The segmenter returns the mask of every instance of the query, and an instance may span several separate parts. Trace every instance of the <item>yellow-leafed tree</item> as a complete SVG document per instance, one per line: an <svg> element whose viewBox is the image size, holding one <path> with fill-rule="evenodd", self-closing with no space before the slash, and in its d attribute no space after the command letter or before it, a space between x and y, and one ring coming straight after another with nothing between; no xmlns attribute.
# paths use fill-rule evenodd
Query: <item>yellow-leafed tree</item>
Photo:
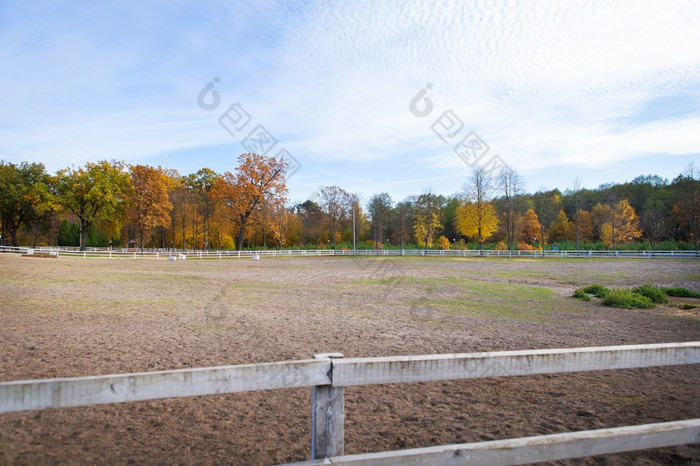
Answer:
<svg viewBox="0 0 700 466"><path fill-rule="evenodd" d="M426 249L432 246L436 231L442 228L441 213L441 209L443 202L441 197L431 193L427 193L419 196L413 206L414 230L415 237L418 243L423 243Z"/></svg>
<svg viewBox="0 0 700 466"><path fill-rule="evenodd" d="M482 249L484 241L491 237L498 227L498 218L496 210L491 203L485 202L462 204L457 208L457 228L460 233L478 242Z"/></svg>
<svg viewBox="0 0 700 466"><path fill-rule="evenodd" d="M563 241L561 240L572 239L572 224L566 215L563 209L557 213L554 221L550 225L548 231L548 238L550 242Z"/></svg>

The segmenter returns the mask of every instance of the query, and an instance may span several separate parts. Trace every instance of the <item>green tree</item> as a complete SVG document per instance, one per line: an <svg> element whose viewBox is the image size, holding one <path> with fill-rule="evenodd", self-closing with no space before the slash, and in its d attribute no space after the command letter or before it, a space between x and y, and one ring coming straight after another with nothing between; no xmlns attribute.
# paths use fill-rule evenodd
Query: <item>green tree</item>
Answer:
<svg viewBox="0 0 700 466"><path fill-rule="evenodd" d="M85 167L81 167L77 169L69 168L59 171L57 188L62 206L67 210L74 213L80 221L80 249L85 250L87 243L88 226L98 221L103 224L108 234L112 236L117 235L123 221L127 199L131 190L130 176L122 162L101 161L97 163L87 163Z"/></svg>
<svg viewBox="0 0 700 466"><path fill-rule="evenodd" d="M70 241L68 245L69 246L73 247L80 246L80 224L78 223L73 222L70 226Z"/></svg>
<svg viewBox="0 0 700 466"><path fill-rule="evenodd" d="M185 184L191 191L192 197L197 207L202 218L203 239L202 244L204 249L209 249L211 241L211 231L210 222L211 218L214 214L216 206L216 200L214 194L214 189L217 184L220 177L215 171L208 168L202 168L195 173L187 176L185 180Z"/></svg>
<svg viewBox="0 0 700 466"><path fill-rule="evenodd" d="M389 230L391 218L392 207L393 201L388 193L381 193L372 197L369 202L368 207L368 212L370 217L372 236L375 242L375 248L378 248L390 234Z"/></svg>
<svg viewBox="0 0 700 466"><path fill-rule="evenodd" d="M57 238L57 242L58 246L72 246L72 240L70 228L70 224L68 220L64 218L61 222L59 228Z"/></svg>
<svg viewBox="0 0 700 466"><path fill-rule="evenodd" d="M0 212L2 219L3 228L7 230L11 237L12 245L19 246L17 232L32 216L40 214L39 210L43 212L52 208L52 197L49 191L49 185L50 181L43 164L23 162L19 165L0 161Z"/></svg>

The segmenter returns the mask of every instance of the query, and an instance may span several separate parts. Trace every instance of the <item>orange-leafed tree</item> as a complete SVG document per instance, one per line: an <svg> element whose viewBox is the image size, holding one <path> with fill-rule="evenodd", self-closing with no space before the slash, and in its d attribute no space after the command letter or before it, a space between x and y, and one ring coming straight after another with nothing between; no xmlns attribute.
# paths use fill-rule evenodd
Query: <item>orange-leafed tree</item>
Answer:
<svg viewBox="0 0 700 466"><path fill-rule="evenodd" d="M139 238L140 246L144 246L144 237L152 232L156 227L168 225L171 219L170 214L173 206L169 196L172 185L171 181L165 170L160 167L155 167L143 165L132 165L129 169L131 177L132 189L129 198L129 206L127 212L128 221L133 227L133 234Z"/></svg>
<svg viewBox="0 0 700 466"><path fill-rule="evenodd" d="M528 243L528 244L534 242L540 234L541 226L537 213L532 209L528 209L524 217L521 222L520 235L521 242Z"/></svg>
<svg viewBox="0 0 700 466"><path fill-rule="evenodd" d="M215 197L221 201L231 212L237 223L238 228L237 239L237 246L240 251L243 247L247 229L253 215L258 214L263 204L271 205L283 198L288 193L284 174L287 164L284 160L278 160L274 157L268 157L253 153L246 153L238 157L238 166L234 172L226 172L219 180L215 188Z"/></svg>

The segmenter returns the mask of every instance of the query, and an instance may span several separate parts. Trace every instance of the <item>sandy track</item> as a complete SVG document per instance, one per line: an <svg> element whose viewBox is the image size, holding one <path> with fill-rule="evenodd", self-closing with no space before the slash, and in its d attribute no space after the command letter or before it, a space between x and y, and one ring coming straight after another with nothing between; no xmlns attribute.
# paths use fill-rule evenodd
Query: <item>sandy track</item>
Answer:
<svg viewBox="0 0 700 466"><path fill-rule="evenodd" d="M567 298L574 288L596 281L615 286L631 286L646 282L700 290L697 261L676 260L537 260L417 258L372 259L316 258L179 262L77 259L41 260L2 255L0 259L0 380L105 374L309 358L313 353L338 351L353 357L691 341L700 339L700 317L697 310L683 310L673 304L649 310L618 310ZM346 452L353 453L542 434L700 417L697 385L700 380L700 367L682 367L351 388L346 390ZM212 463L265 464L309 459L310 389L296 389L0 415L0 463L32 464L71 463ZM585 464L686 464L700 457L697 445L584 460Z"/></svg>

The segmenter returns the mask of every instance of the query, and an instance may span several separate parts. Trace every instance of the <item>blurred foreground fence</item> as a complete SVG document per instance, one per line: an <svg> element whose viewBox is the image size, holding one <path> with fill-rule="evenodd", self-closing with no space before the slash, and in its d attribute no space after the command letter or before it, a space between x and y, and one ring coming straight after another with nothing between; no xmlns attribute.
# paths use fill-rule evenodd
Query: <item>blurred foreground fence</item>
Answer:
<svg viewBox="0 0 700 466"><path fill-rule="evenodd" d="M700 419L696 419L504 440L344 456L344 387L349 386L543 374L690 364L700 363L700 342L679 343L562 349L368 358L345 358L339 353L320 354L309 360L99 376L4 382L0 382L0 413L179 397L310 386L312 390L311 423L311 461L304 463L309 465L336 464L392 465L399 464L519 464L662 447L700 442Z"/></svg>
<svg viewBox="0 0 700 466"><path fill-rule="evenodd" d="M85 251L81 251L77 248L55 247L43 247L35 248L0 246L0 253L14 253L26 255L39 255L96 258L118 258L175 260L180 259L219 259L242 258L281 257L358 256L418 256L441 257L477 257L540 258L544 257L557 258L700 258L700 251L693 250L663 251L602 250L594 251L566 251L474 250L435 250L413 249L343 250L324 249L312 250L280 250L276 249L235 251L227 250L204 250L101 248L89 248Z"/></svg>

